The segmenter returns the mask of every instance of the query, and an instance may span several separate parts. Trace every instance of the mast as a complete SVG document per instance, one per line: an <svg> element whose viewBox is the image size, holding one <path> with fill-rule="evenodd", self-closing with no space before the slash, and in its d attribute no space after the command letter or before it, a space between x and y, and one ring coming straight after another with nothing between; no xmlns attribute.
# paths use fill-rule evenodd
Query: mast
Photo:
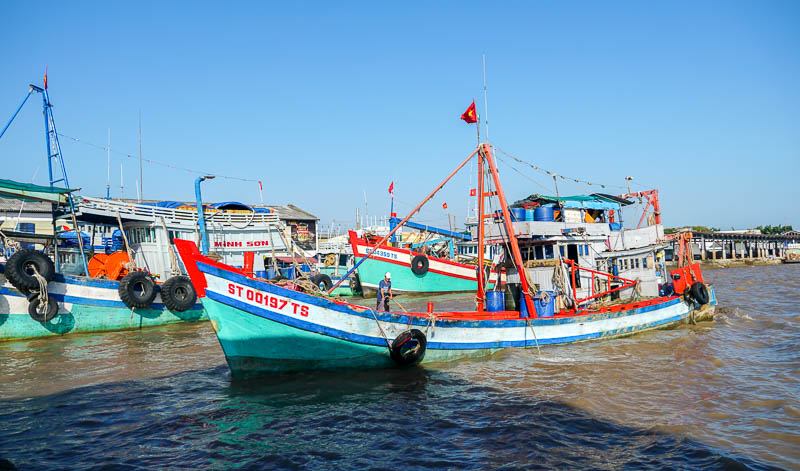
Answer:
<svg viewBox="0 0 800 471"><path fill-rule="evenodd" d="M477 278L476 305L476 310L480 312L484 310L485 293L484 274L483 270L484 264L484 223L485 217L484 213L485 197L489 195L484 193L484 152L482 147L479 143L478 155L477 159L478 161L477 167L478 171L477 194L478 198L477 225L478 236L477 249L478 255Z"/></svg>
<svg viewBox="0 0 800 471"><path fill-rule="evenodd" d="M143 176L142 153L142 148L141 125L141 110L139 111L138 128L138 145L139 169L138 192L138 201L141 202L143 195Z"/></svg>
<svg viewBox="0 0 800 471"><path fill-rule="evenodd" d="M107 153L107 171L106 200L110 199L110 182L111 172L110 168L111 164L110 152L111 140L111 131L109 127L108 130Z"/></svg>
<svg viewBox="0 0 800 471"><path fill-rule="evenodd" d="M529 284L527 278L527 274L522 259L506 199L501 185L498 171L491 152L491 146L485 142L481 147L493 180L495 190L488 195L497 196L503 213L503 219L512 252L513 261L518 270L523 298L529 316L536 317L536 314L529 290ZM479 232L483 230L482 223L479 227Z"/></svg>

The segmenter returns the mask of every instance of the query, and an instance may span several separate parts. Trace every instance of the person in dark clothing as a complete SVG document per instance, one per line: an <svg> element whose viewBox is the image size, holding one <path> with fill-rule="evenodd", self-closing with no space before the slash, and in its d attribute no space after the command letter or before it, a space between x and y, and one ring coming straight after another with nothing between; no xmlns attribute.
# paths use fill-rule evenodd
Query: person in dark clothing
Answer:
<svg viewBox="0 0 800 471"><path fill-rule="evenodd" d="M389 312L389 302L393 295L391 288L391 272L386 272L384 279L380 281L377 291L376 307L376 311L380 311Z"/></svg>

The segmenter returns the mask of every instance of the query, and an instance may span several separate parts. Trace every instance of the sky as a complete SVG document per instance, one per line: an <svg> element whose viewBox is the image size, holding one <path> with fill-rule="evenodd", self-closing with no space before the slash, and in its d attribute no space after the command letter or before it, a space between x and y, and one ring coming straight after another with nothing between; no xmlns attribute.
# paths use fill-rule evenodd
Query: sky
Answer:
<svg viewBox="0 0 800 471"><path fill-rule="evenodd" d="M381 217L389 213L388 185L395 181L396 210L402 217L476 147L476 129L458 118L474 98L499 158L500 175L509 201L554 190L551 177L510 159L508 154L566 177L604 184L606 188L559 180L559 194L622 193L629 175L635 190L659 188L665 226L700 225L737 229L769 224L800 224L800 22L799 1L461 2L1 2L0 12L0 124L4 124L27 92L27 83L40 83L46 66L50 95L61 142L71 185L88 195L105 196L107 181L106 141L111 133L111 196L136 197L137 164L137 133L140 113L143 157L179 168L145 163L142 196L149 199L193 200L193 179L202 172L243 179L221 178L203 183L205 200L260 202L257 180L263 181L263 201L272 204L293 203L319 216L323 224L355 225L355 211ZM1 178L48 183L40 97L34 95L0 141ZM463 221L475 177L468 166L414 219L441 225L448 213ZM488 108L484 105L482 59L485 55Z"/></svg>

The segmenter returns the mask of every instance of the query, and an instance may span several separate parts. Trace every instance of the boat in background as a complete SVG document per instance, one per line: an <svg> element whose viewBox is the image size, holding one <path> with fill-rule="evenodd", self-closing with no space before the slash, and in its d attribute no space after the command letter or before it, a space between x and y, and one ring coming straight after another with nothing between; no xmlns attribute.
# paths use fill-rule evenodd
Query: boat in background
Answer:
<svg viewBox="0 0 800 471"><path fill-rule="evenodd" d="M472 292L478 288L478 273L477 266L459 262L452 257L442 257L431 254L426 245L418 244L416 249L397 247L385 242L377 246L373 245L381 238L363 231L349 231L349 238L356 264L360 263L357 274L364 297L375 296L378 284L387 272L392 273L392 290L396 293L418 294ZM494 286L498 278L498 271L487 272L490 285Z"/></svg>
<svg viewBox="0 0 800 471"><path fill-rule="evenodd" d="M503 214L504 239L500 241L510 264L519 270L520 309L508 310L503 301L503 291L489 290L482 276L477 278L476 309L462 312L436 311L431 302L426 312L381 312L328 297L292 284L281 285L255 278L240 270L202 255L192 241L175 240L180 256L209 316L232 373L235 377L270 372L334 368L362 368L404 366L489 354L503 348L529 348L622 336L699 320L711 315L716 303L713 288L705 283L698 264L684 264L670 274L674 282L669 294L647 297L634 293L638 281L592 270L592 275L618 285L596 293L588 299L580 299L573 290L573 306L553 312L550 304L529 282L490 145L481 144L403 220L389 234L363 249L365 259L381 255L385 242L471 160L477 156L479 191L479 221L483 221L484 198L496 198ZM571 260L563 259L573 278L577 270L586 270ZM483 246L486 229L482 222L478 227L478 246ZM629 299L612 298L629 287L634 292ZM483 191L484 177L494 184L491 191ZM352 271L367 263L362 260L355 264ZM483 251L479 251L479 266L483 265Z"/></svg>
<svg viewBox="0 0 800 471"><path fill-rule="evenodd" d="M800 263L800 244L791 243L787 244L782 261L784 263L789 263L787 264L796 263Z"/></svg>

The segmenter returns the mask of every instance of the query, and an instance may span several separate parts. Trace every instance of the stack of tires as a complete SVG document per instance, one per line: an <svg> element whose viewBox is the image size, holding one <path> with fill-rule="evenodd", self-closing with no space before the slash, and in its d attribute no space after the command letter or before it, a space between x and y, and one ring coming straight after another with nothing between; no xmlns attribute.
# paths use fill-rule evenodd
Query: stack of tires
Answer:
<svg viewBox="0 0 800 471"><path fill-rule="evenodd" d="M41 286L35 274L39 275L47 282L53 281L55 270L53 261L43 253L33 250L24 249L16 252L6 261L5 275L8 280L16 289L25 294L29 301L28 312L33 319L39 322L50 322L58 313L59 307L54 298L47 296L46 306L42 301Z"/></svg>

